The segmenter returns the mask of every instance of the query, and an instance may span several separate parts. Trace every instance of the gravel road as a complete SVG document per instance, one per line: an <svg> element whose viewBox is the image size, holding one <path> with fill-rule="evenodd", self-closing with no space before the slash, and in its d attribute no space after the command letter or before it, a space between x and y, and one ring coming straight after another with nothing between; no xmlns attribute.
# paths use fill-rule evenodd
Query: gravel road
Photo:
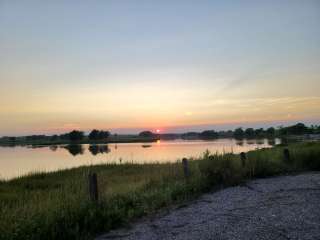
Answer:
<svg viewBox="0 0 320 240"><path fill-rule="evenodd" d="M172 240L239 239L306 239L320 239L320 173L309 173L293 176L284 176L250 181L246 185L228 188L214 193L204 195L197 200L185 206L180 207L165 214L133 224L130 228L117 230L108 233L97 238L97 240L115 239L128 240L161 240L168 239Z"/></svg>

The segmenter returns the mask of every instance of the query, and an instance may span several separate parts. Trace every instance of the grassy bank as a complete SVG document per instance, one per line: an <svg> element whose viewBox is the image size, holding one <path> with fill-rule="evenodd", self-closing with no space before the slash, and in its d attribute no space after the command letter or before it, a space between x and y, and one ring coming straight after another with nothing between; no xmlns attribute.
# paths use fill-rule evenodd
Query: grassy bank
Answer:
<svg viewBox="0 0 320 240"><path fill-rule="evenodd" d="M241 183L250 178L263 177L295 172L315 170L320 170L320 142L298 143L289 146L290 159L285 159L283 153L284 147L252 151L247 154L246 166L242 166L239 155L231 154L220 155L205 153L202 158L194 161L189 161L190 171L190 177L187 182L183 174L181 162L170 164L150 164L140 165L134 164L112 165L103 165L88 167L83 167L46 174L36 174L16 179L6 182L0 182L0 239L90 239L98 233L121 226L133 219L156 211L161 208L193 198L202 193L210 190L216 186L227 186ZM96 204L89 201L88 192L88 175L90 171L98 174L98 180L100 201Z"/></svg>

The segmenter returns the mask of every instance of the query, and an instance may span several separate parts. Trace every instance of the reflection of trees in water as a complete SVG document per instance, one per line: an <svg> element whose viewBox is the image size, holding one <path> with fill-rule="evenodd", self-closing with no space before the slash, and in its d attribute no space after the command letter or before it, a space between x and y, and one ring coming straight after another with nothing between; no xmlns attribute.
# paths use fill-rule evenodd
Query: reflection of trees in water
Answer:
<svg viewBox="0 0 320 240"><path fill-rule="evenodd" d="M49 145L49 149L52 151L56 151L58 147L57 145L51 145L50 147Z"/></svg>
<svg viewBox="0 0 320 240"><path fill-rule="evenodd" d="M110 152L110 150L108 146L109 145L98 145L94 144L89 146L89 151L90 151L92 155L96 155L100 153L101 154Z"/></svg>
<svg viewBox="0 0 320 240"><path fill-rule="evenodd" d="M2 145L4 144L0 144L0 147L4 148L5 147L13 148L19 146L17 144L13 143L5 143L7 144Z"/></svg>
<svg viewBox="0 0 320 240"><path fill-rule="evenodd" d="M276 143L276 139L272 138L268 138L266 141L266 139L254 139L238 140L237 139L236 144L240 146L243 146L246 140L246 144L250 145L254 144L261 145L265 144L267 140L267 143L272 146L274 146Z"/></svg>
<svg viewBox="0 0 320 240"><path fill-rule="evenodd" d="M272 146L276 145L275 144L275 139L268 139L268 144Z"/></svg>
<svg viewBox="0 0 320 240"><path fill-rule="evenodd" d="M83 149L82 145L78 144L70 144L66 146L64 146L65 150L66 148L70 154L74 156L81 154L85 153L84 152L84 147Z"/></svg>
<svg viewBox="0 0 320 240"><path fill-rule="evenodd" d="M256 142L256 144L260 145L264 144L265 140L264 142L264 139L257 139Z"/></svg>
<svg viewBox="0 0 320 240"><path fill-rule="evenodd" d="M264 144L265 143L265 139L248 139L242 140L238 139L236 142L237 145L242 146L243 146L246 141L246 144L251 145L255 144L260 145Z"/></svg>
<svg viewBox="0 0 320 240"><path fill-rule="evenodd" d="M255 144L257 142L255 140L251 139L247 139L247 144L250 145Z"/></svg>
<svg viewBox="0 0 320 240"><path fill-rule="evenodd" d="M240 146L243 146L244 145L244 141L242 138L240 141L240 139L236 141L236 144Z"/></svg>
<svg viewBox="0 0 320 240"><path fill-rule="evenodd" d="M146 145L142 145L142 148L149 148L153 145L144 144Z"/></svg>
<svg viewBox="0 0 320 240"><path fill-rule="evenodd" d="M26 147L28 148L36 149L41 148L45 148L48 146L46 145L31 145L29 146Z"/></svg>
<svg viewBox="0 0 320 240"><path fill-rule="evenodd" d="M92 155L97 155L99 152L99 146L97 145L90 145L89 147L89 151L90 151Z"/></svg>

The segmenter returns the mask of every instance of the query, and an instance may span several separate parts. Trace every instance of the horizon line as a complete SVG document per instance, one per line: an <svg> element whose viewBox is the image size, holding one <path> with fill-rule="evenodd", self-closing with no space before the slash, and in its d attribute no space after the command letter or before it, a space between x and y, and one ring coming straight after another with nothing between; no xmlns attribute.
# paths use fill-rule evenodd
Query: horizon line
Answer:
<svg viewBox="0 0 320 240"><path fill-rule="evenodd" d="M302 123L308 126L320 124L320 119L308 119L306 120L293 120L285 121L287 120L271 121L248 122L226 123L218 123L183 125L168 126L156 127L138 127L108 128L97 128L85 129L77 128L63 129L55 131L39 131L22 134L15 134L17 135L9 134L0 134L0 137L18 137L32 135L57 135L61 134L75 130L82 131L85 133L89 133L91 130L95 129L108 131L112 134L127 135L132 135L137 134L143 131L147 131L156 132L158 128L161 133L159 134L180 134L188 132L199 132L207 130L226 131L233 130L237 128L266 128L271 127L278 128L281 126L285 127L299 123Z"/></svg>

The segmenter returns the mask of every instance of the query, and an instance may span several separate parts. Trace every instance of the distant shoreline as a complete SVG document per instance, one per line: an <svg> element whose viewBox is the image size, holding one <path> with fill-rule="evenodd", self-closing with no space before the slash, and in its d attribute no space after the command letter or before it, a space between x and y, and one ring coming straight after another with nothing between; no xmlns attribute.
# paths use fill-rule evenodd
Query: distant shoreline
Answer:
<svg viewBox="0 0 320 240"><path fill-rule="evenodd" d="M280 138L284 139L284 144L286 141L307 140L320 140L320 126L315 126L313 125L309 127L302 123L298 123L292 126L275 128L271 127L267 129L260 128L256 129L251 128L243 129L240 127L233 130L224 131L206 130L199 132L173 133L160 133L160 129L155 133L148 131L141 132L137 135L124 135L112 134L108 131L93 129L88 135L82 131L74 130L68 133L57 135L48 136L46 135L35 135L16 137L10 137L8 136L0 137L0 146L8 146L43 145L75 144L97 144L120 143L134 143L138 142L143 143L150 142L154 142L158 140L173 140L177 139L192 140L212 140L224 138L245 139L261 139L265 138L270 139Z"/></svg>
<svg viewBox="0 0 320 240"><path fill-rule="evenodd" d="M298 135L276 136L278 135L272 136L266 136L247 138L223 137L223 136L215 138L189 138L191 139L178 137L172 138L168 138L160 136L158 137L152 137L128 136L122 137L124 136L111 137L107 139L99 140L95 140L85 139L76 141L66 140L59 140L55 141L49 140L26 140L8 141L0 140L0 146L8 147L11 146L45 146L62 145L85 144L104 144L127 143L150 143L155 142L161 140L169 141L170 140L177 140L179 139L189 141L195 140L212 141L226 138L231 139L235 139L240 141L244 140L257 139L284 139L291 142L310 140L320 140L320 134L306 134L304 135Z"/></svg>
<svg viewBox="0 0 320 240"><path fill-rule="evenodd" d="M16 146L27 146L34 145L32 146L41 145L46 145L50 146L53 145L74 144L99 144L120 143L137 143L141 142L142 143L155 142L160 139L158 138L149 138L137 137L134 137L130 138L116 138L118 139L113 138L102 140L91 140L87 139L76 141L65 140L53 141L40 141L42 140L28 141L25 140L21 141L0 141L0 146L11 146L9 145Z"/></svg>
<svg viewBox="0 0 320 240"><path fill-rule="evenodd" d="M243 129L240 127L233 130L224 131L206 130L199 132L173 133L160 133L160 129L155 133L148 131L143 131L136 135L124 135L112 134L108 131L93 129L88 135L82 131L74 130L68 133L57 135L48 136L44 135L35 135L16 137L0 137L0 146L48 145L71 144L97 144L120 143L134 143L138 142L142 143L149 142L154 142L158 140L173 140L177 139L192 140L212 140L224 138L245 139L261 139L265 138L270 139L281 138L285 144L288 141L313 140L320 140L320 126L313 125L309 127L302 123L298 123L292 126L275 128L271 127L267 129L260 128L256 129L251 128Z"/></svg>

